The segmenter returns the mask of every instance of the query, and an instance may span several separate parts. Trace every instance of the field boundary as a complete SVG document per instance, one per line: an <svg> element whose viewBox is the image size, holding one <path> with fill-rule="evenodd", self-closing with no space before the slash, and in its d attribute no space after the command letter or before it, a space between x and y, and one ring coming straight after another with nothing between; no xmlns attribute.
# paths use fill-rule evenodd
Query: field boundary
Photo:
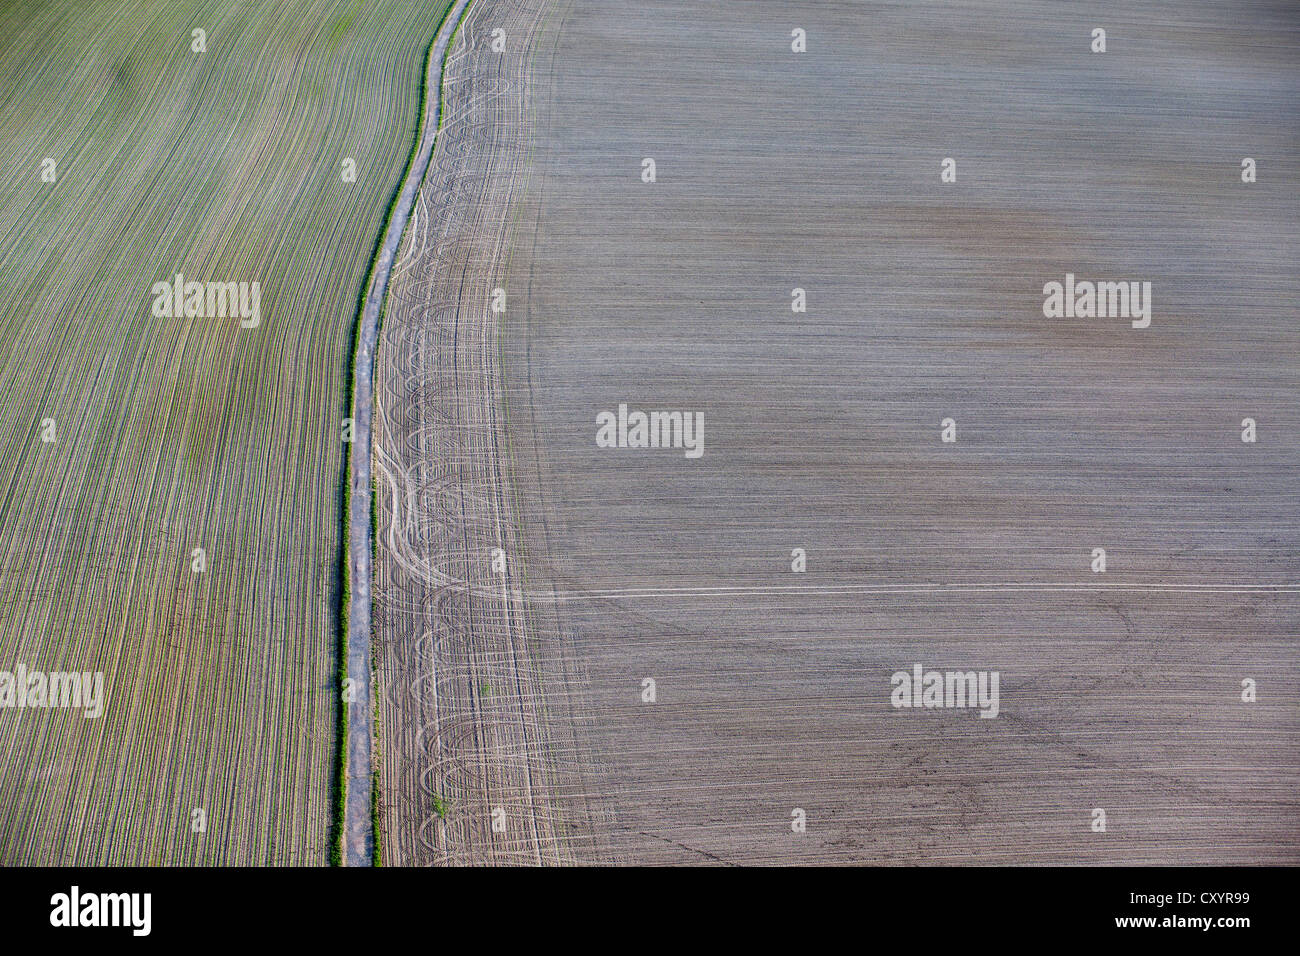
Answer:
<svg viewBox="0 0 1300 956"><path fill-rule="evenodd" d="M337 838L330 858L346 866L370 866L374 861L376 812L372 762L374 718L371 705L370 598L372 559L371 424L373 408L373 367L375 346L393 262L429 162L440 125L441 88L446 50L471 0L460 0L443 15L426 56L415 145L387 213L363 292L363 303L354 326L348 383L348 405L353 422L353 438L345 472L343 553L345 557L341 611L340 671L353 680L358 719L354 721L340 693L340 759L336 777L342 784L335 811ZM435 96L429 96L435 62L437 66ZM429 102L434 113L430 130Z"/></svg>

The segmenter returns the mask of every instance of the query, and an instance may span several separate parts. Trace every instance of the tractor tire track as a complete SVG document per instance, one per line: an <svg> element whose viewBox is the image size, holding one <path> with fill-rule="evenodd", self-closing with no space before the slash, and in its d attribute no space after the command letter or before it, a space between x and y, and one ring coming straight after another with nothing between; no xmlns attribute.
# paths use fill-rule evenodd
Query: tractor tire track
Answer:
<svg viewBox="0 0 1300 956"><path fill-rule="evenodd" d="M349 522L349 568L351 588L348 623L348 672L357 692L349 712L344 833L344 861L346 866L368 866L373 862L374 846L371 815L372 795L373 708L371 702L371 531L371 427L373 412L373 359L383 305L396 254L430 159L439 127L444 53L470 0L458 0L439 27L426 67L426 111L418 149L389 220L364 307L354 363L353 441L351 448L351 486Z"/></svg>
<svg viewBox="0 0 1300 956"><path fill-rule="evenodd" d="M587 758L568 715L583 708L566 676L575 669L556 626L554 608L528 600L525 573L536 556L524 546L517 470L509 445L500 352L511 310L492 308L499 289L504 291L512 229L528 180L532 123L527 88L558 8L551 0L479 0L467 15L447 60L443 127L422 191L421 235L412 235L393 281L376 378L375 459L381 495L375 585L376 687L383 756L380 772L385 856L397 865L543 865L600 859L604 828L592 825L583 784Z"/></svg>

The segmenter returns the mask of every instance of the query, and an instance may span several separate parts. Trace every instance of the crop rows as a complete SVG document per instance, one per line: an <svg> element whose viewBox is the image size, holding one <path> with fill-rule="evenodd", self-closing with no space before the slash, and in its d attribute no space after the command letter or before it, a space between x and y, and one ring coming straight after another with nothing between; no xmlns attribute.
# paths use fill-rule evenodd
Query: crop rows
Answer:
<svg viewBox="0 0 1300 956"><path fill-rule="evenodd" d="M497 343L529 594L554 596L559 640L540 635L530 666L570 669L569 693L548 686L547 704L572 703L579 753L598 777L560 776L551 805L571 808L580 796L611 825L576 856L641 863L1296 863L1300 570L1297 279L1292 256L1298 229L1296 10L1265 1L1185 4L919 3L569 0L553 53L530 72L532 163L507 253L509 304ZM1045 318L1042 288L1067 274L1153 282L1153 321ZM906 710L891 706L891 674L924 668L1001 673L1001 711L991 720L964 709ZM704 455L690 460L678 449L601 447L595 417L622 404L703 415ZM1243 418L1270 423L1256 444L1241 441ZM1108 52L1090 52L1091 29L1109 31ZM1244 183L1242 157L1269 173ZM1105 548L1110 567L1091 570L1092 549ZM955 158L956 181L941 180L943 158ZM1106 832L1092 830L1094 809L1110 814ZM1242 700L1244 679L1258 681L1258 700ZM942 441L941 422L953 418L957 441ZM794 28L806 31L806 53L791 47Z"/></svg>
<svg viewBox="0 0 1300 956"><path fill-rule="evenodd" d="M0 710L0 859L1 863L323 863L328 855L335 718L345 386L359 295L383 216L412 145L427 45L440 11L418 2L257 2L249 4L137 1L6 5L0 13L0 321L0 666L104 672L106 706L99 720L71 710ZM260 283L261 323L248 329L231 317L160 318L152 313L151 286L181 273L187 280ZM55 181L41 181L44 158L55 160ZM342 176L345 159L356 160L355 183ZM194 52L194 30L204 30L205 52ZM203 548L204 571L193 571L194 548Z"/></svg>

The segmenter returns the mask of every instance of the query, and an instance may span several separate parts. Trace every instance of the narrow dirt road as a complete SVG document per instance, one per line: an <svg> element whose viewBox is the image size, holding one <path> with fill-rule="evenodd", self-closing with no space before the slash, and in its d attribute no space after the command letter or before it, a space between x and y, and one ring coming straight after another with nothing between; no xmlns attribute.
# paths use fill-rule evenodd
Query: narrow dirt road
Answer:
<svg viewBox="0 0 1300 956"><path fill-rule="evenodd" d="M355 365L349 530L349 556L351 591L348 630L348 676L355 682L356 699L349 712L348 767L345 812L345 866L369 866L373 861L373 837L371 826L373 714L370 691L371 675L371 487L371 426L373 410L373 358L382 308L396 254L426 171L439 127L443 62L447 47L470 0L460 0L443 21L426 66L426 113L418 151L405 181L388 227L364 308Z"/></svg>

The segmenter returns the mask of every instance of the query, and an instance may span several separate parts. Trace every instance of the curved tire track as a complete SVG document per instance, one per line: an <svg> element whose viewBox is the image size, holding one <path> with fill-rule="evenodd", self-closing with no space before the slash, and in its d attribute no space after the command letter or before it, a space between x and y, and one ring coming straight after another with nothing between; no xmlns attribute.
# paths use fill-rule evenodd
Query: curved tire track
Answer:
<svg viewBox="0 0 1300 956"><path fill-rule="evenodd" d="M354 363L353 440L350 451L351 489L349 516L349 568L351 587L348 626L348 673L357 688L357 698L349 713L343 859L346 866L369 866L373 861L373 835L371 827L373 714L371 699L371 587L372 583L371 496L371 426L373 411L373 361L380 316L398 247L425 174L439 128L443 64L446 48L471 0L458 0L440 27L426 64L426 112L418 151L406 177L390 219L365 302Z"/></svg>

